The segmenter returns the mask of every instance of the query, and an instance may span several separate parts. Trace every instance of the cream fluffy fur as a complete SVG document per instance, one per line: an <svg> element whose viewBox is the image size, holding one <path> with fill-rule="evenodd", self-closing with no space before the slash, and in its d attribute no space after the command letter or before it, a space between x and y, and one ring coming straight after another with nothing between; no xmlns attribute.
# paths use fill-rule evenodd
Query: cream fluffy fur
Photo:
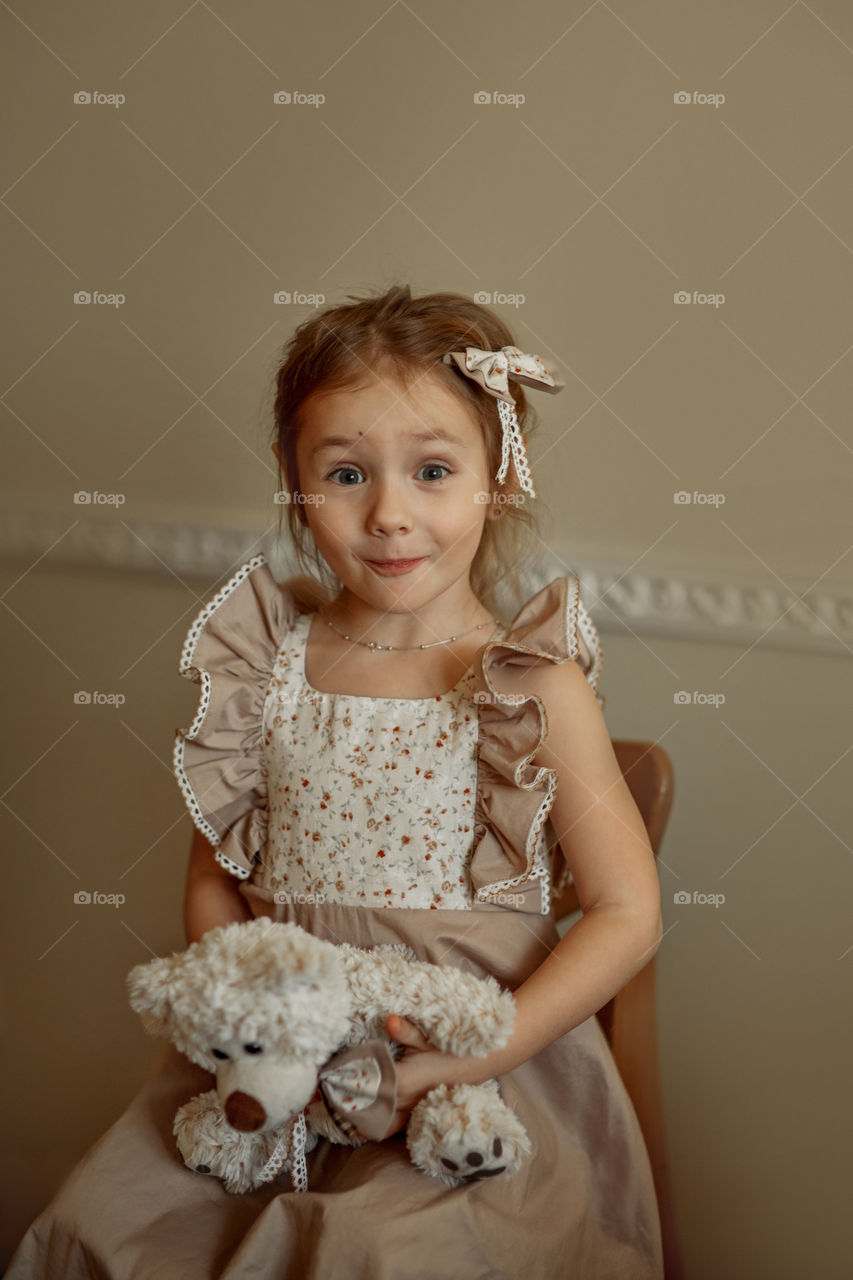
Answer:
<svg viewBox="0 0 853 1280"><path fill-rule="evenodd" d="M247 1192L266 1179L260 1176L279 1140L290 1136L295 1117L306 1110L309 1137L306 1151L316 1145L317 1133L345 1142L322 1104L311 1103L320 1069L338 1049L370 1039L388 1040L384 1024L390 1012L409 1018L438 1050L483 1056L507 1043L514 1018L514 999L490 977L481 979L453 967L418 962L406 947L382 946L367 950L324 942L296 926L261 919L214 928L186 950L136 967L128 976L129 1001L150 1034L166 1038L195 1063L216 1074L217 1088L192 1100L178 1111L175 1126L179 1149L189 1167L221 1177L228 1191ZM514 1172L531 1148L524 1129L500 1098L496 1081L483 1085L434 1088L414 1109L407 1132L408 1150L418 1168L452 1186L479 1177Z"/></svg>

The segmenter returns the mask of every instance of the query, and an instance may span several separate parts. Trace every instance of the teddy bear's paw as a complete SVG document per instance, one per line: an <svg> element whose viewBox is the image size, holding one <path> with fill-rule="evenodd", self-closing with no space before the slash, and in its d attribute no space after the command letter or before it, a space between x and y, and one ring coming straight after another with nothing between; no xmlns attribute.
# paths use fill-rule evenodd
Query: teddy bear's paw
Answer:
<svg viewBox="0 0 853 1280"><path fill-rule="evenodd" d="M277 1131L266 1133L241 1133L232 1128L225 1117L219 1097L215 1089L192 1099L177 1111L173 1127L178 1149L186 1165L195 1172L219 1177L228 1193L240 1194L254 1189L265 1181L260 1176L277 1146L281 1134ZM287 1161L281 1171L289 1169Z"/></svg>
<svg viewBox="0 0 853 1280"><path fill-rule="evenodd" d="M442 1085L433 1090L413 1109L407 1132L407 1145L413 1164L451 1186L516 1172L531 1149L530 1142L521 1123L500 1097L496 1081L490 1081L482 1085Z"/></svg>

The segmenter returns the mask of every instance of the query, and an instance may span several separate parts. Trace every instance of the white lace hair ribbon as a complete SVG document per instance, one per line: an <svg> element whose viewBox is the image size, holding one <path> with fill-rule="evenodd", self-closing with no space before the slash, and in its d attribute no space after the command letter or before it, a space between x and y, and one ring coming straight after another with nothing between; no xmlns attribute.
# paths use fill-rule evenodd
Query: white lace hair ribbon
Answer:
<svg viewBox="0 0 853 1280"><path fill-rule="evenodd" d="M501 481L507 476L510 454L513 460L521 488L532 497L536 496L523 438L517 418L515 401L509 389L510 380L554 394L563 389L564 385L538 355L523 353L515 346L506 346L497 351L487 351L469 346L464 352L454 351L442 356L442 363L453 364L464 374L480 385L485 392L497 399L502 428L502 457L496 480Z"/></svg>
<svg viewBox="0 0 853 1280"><path fill-rule="evenodd" d="M503 481L508 471L509 458L511 453L521 488L532 497L536 497L530 468L523 439L518 422L515 409L501 399L498 403L498 409L502 424L502 454L500 466L496 476L498 482Z"/></svg>

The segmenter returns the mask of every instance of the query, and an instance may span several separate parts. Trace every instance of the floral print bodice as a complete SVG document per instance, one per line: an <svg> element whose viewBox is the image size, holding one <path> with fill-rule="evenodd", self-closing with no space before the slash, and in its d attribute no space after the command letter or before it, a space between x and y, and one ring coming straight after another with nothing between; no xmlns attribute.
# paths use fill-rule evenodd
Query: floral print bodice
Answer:
<svg viewBox="0 0 853 1280"><path fill-rule="evenodd" d="M467 908L473 896L467 867L475 842L474 806L477 786L478 715L473 695L473 665L450 692L427 698L377 698L316 691L306 682L305 661L311 614L298 615L276 658L263 712L263 738L268 794L268 833L266 857L251 879L260 887L272 891L280 901L331 902L350 906L428 908Z"/></svg>
<svg viewBox="0 0 853 1280"><path fill-rule="evenodd" d="M176 778L197 829L208 839L218 864L239 880L252 911L279 912L300 904L373 914L377 907L549 913L550 868L545 829L557 784L556 770L532 763L548 731L544 706L531 679L525 693L507 693L503 679L542 665L579 662L596 697L603 657L597 631L583 603L576 574L556 578L522 605L509 625L499 626L452 691L430 698L408 699L326 693L310 688L305 675L305 655L313 610L299 607L291 591L274 579L262 552L245 563L203 608L188 629L178 672L201 687L198 708L189 729L176 729L173 759Z"/></svg>

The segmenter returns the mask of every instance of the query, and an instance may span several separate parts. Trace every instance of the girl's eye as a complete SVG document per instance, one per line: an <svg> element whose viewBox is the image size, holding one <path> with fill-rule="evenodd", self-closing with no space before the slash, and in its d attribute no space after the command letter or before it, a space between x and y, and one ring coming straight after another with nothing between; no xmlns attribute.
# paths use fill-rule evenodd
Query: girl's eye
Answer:
<svg viewBox="0 0 853 1280"><path fill-rule="evenodd" d="M214 1057L220 1060L228 1060L228 1054L214 1047L211 1051Z"/></svg>
<svg viewBox="0 0 853 1280"><path fill-rule="evenodd" d="M327 478L331 480L340 473L359 474L353 467L341 467L330 473ZM342 487L354 487L346 484Z"/></svg>
<svg viewBox="0 0 853 1280"><path fill-rule="evenodd" d="M326 477L330 480L341 473L355 475L360 475L356 468L348 466L338 468ZM420 469L421 471L425 470L438 471L449 474L451 469L443 464L424 464ZM444 478L443 474L432 478L440 480ZM356 487L345 483L342 487Z"/></svg>
<svg viewBox="0 0 853 1280"><path fill-rule="evenodd" d="M424 464L424 466L421 470L441 471L450 474L450 469L443 464ZM438 476L437 479L443 479L445 476Z"/></svg>

